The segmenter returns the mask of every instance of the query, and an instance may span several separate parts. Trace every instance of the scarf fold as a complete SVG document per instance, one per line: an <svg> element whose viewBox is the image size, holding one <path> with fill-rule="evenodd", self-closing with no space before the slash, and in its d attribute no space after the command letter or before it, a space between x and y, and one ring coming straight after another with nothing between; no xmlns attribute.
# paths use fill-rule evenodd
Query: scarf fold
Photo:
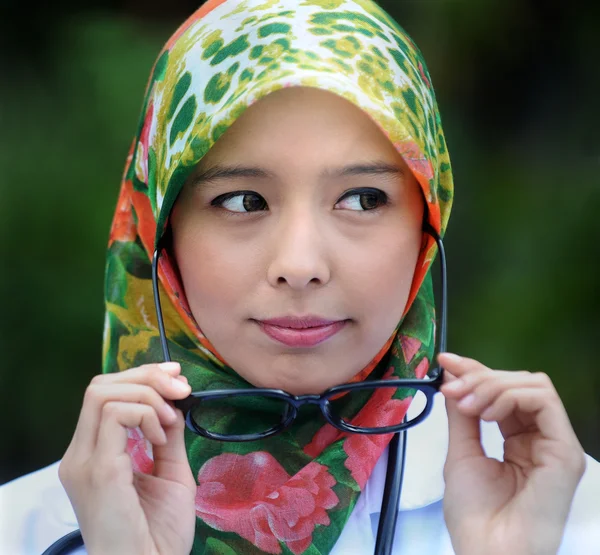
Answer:
<svg viewBox="0 0 600 555"><path fill-rule="evenodd" d="M430 76L419 50L393 19L371 0L209 0L176 31L157 59L147 87L139 127L128 156L109 239L105 292L106 311L103 350L103 372L115 372L162 359L152 293L150 265L155 246L167 228L170 211L189 173L247 107L275 90L292 86L317 87L342 96L366 112L395 146L420 184L426 202L429 224L443 236L454 196L450 163ZM291 428L266 440L246 443L220 443L186 432L188 458L197 483L194 554L330 553L375 465L392 436L345 434L335 429L309 409ZM405 313L389 341L355 380L424 377L434 353L435 313L429 268L436 252L434 240L425 235ZM197 325L186 300L174 261L166 251L160 261L159 273L165 323L172 359L179 362L194 391L250 387L219 355ZM354 424L383 427L403 417L413 397L387 390L374 393L357 405L344 407ZM152 472L152 448L138 430L130 430L128 446L136 471ZM226 433L229 420L222 418L217 425ZM264 418L270 417L265 405Z"/></svg>

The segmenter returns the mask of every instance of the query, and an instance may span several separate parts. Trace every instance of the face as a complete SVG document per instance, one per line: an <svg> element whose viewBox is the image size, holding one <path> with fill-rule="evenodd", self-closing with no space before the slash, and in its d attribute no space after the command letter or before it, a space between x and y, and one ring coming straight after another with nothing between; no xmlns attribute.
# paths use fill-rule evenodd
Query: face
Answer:
<svg viewBox="0 0 600 555"><path fill-rule="evenodd" d="M349 381L373 359L393 333L405 309L422 240L423 202L420 187L395 148L366 114L346 100L329 92L308 88L290 88L274 92L248 108L208 152L184 186L171 215L174 253L190 308L200 328L226 362L255 387L280 388L294 394L320 393L329 387Z"/></svg>

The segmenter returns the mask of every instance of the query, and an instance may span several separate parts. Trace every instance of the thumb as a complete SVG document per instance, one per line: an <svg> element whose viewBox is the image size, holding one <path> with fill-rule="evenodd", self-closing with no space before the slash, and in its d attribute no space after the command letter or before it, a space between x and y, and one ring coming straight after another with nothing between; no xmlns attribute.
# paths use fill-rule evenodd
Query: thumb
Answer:
<svg viewBox="0 0 600 555"><path fill-rule="evenodd" d="M175 423L164 428L167 440L164 445L153 445L154 467L153 475L171 481L178 482L189 487L195 487L195 482L193 478L188 460L187 455L184 437L185 424L183 416L180 410L175 409L177 416Z"/></svg>
<svg viewBox="0 0 600 555"><path fill-rule="evenodd" d="M461 413L458 407L458 401L450 398L446 397L445 402L448 417L449 437L449 443L447 459L447 463L451 463L465 458L485 456L481 443L480 418L469 416ZM458 379L447 369L448 361L444 357L443 362L445 367L444 374L444 383L446 384Z"/></svg>
<svg viewBox="0 0 600 555"><path fill-rule="evenodd" d="M448 417L449 435L449 445L448 449L447 462L450 463L466 458L485 456L481 443L481 439L480 422L478 417L467 416L461 413L458 407L458 401L446 398L446 408Z"/></svg>
<svg viewBox="0 0 600 555"><path fill-rule="evenodd" d="M458 407L458 401L446 396L446 411L448 415L448 455L445 464L450 465L463 459L475 457L486 457L481 444L481 431L479 417L463 414ZM440 390L444 394L444 386L458 379L456 375L462 375L462 359L449 353L442 353L438 355L438 360L444 369L444 384Z"/></svg>

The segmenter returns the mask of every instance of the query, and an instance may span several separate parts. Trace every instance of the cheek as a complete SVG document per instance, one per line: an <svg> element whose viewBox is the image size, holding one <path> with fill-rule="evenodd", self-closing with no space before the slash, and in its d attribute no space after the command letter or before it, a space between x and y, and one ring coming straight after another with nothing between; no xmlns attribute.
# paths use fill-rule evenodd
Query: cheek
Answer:
<svg viewBox="0 0 600 555"><path fill-rule="evenodd" d="M192 235L183 234L176 237L174 244L175 255L182 279L187 299L198 324L203 328L201 323L214 320L215 310L229 312L241 304L251 290L256 274L256 256L248 249L242 249L234 243L219 240L199 231Z"/></svg>
<svg viewBox="0 0 600 555"><path fill-rule="evenodd" d="M406 230L390 229L388 233L373 240L371 248L363 249L353 257L350 264L346 264L344 281L354 289L353 296L359 299L364 299L365 306L372 306L372 311L376 308L385 312L402 313L409 294L421 244L421 233L415 229L410 232Z"/></svg>

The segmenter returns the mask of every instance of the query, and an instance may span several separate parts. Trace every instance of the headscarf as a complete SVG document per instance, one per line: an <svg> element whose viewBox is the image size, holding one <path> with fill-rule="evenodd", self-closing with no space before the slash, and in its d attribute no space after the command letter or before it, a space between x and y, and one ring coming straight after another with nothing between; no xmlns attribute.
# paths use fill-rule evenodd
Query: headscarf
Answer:
<svg viewBox="0 0 600 555"><path fill-rule="evenodd" d="M422 55L410 38L387 13L371 0L208 0L176 31L157 58L147 87L141 118L127 161L109 240L105 287L106 313L103 353L103 372L115 372L162 359L151 286L151 256L168 226L168 217L184 182L199 161L249 105L283 87L310 86L336 93L364 111L388 137L421 185L429 224L442 236L448 220L453 191L450 163L431 80ZM330 553L391 435L342 434L309 409L305 416L279 435L247 443L222 443L184 432L189 462L198 485L195 505L197 521L193 553L245 554L262 553ZM355 380L425 377L434 351L435 315L429 269L436 252L434 239L424 234L407 307L392 337ZM173 361L178 361L193 390L252 387L231 369L200 330L187 303L173 257L165 251L158 266L166 330ZM400 420L407 410L412 397L380 391L348 410L354 424L381 427ZM128 449L137 471L152 472L151 447L138 430L130 430ZM220 420L221 432L227 432L227 418Z"/></svg>

